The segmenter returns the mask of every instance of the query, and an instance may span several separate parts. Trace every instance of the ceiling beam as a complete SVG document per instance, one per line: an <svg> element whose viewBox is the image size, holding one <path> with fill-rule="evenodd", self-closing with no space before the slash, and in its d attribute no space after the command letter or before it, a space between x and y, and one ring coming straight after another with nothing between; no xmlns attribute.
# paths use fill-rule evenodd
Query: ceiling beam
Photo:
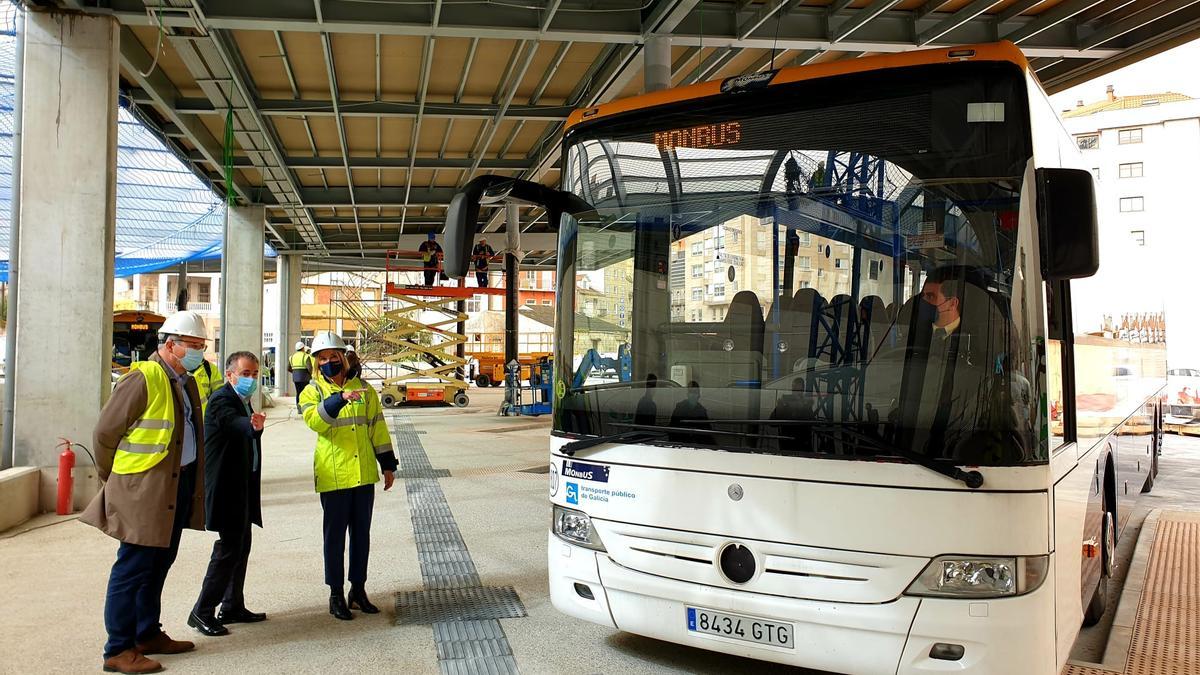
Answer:
<svg viewBox="0 0 1200 675"><path fill-rule="evenodd" d="M1096 30L1080 39L1080 45L1084 47L1095 47L1145 26L1164 17L1197 4L1200 0L1164 0L1156 4L1139 10L1135 13L1125 18L1110 23L1098 25Z"/></svg>
<svg viewBox="0 0 1200 675"><path fill-rule="evenodd" d="M723 3L708 3L699 9L699 0L674 0L656 3L643 22L637 12L572 12L560 6L549 29L543 31L536 15L495 4L444 4L439 25L430 25L427 3L357 2L324 3L323 24L316 23L314 9L304 3L276 1L206 0L200 26L185 13L164 15L164 24L193 30L224 29L400 35L621 44L639 48L649 34L671 34L673 46L694 46L800 50L829 47L829 21L846 14L847 0L840 0L830 7L797 6L783 13L776 30L760 30L749 36L740 35L736 16ZM852 12L834 34L847 50L895 53L914 47L913 11L895 10L892 0L878 0ZM1103 58L1116 55L1115 49L1086 53L1075 47L1073 29L1055 24L1052 31L1041 25L1021 42L1028 55ZM130 0L109 0L107 12L129 25L151 25L144 4ZM979 16L962 27L964 39L975 42L993 41L998 17ZM1040 20L1042 16L999 17L1002 30L1015 31ZM1043 16L1073 2L1068 0L1042 14ZM848 36L861 29L862 37L852 40Z"/></svg>
<svg viewBox="0 0 1200 675"><path fill-rule="evenodd" d="M425 102L423 108L420 102L364 101L346 100L342 97L337 107L343 117L391 117L414 118L422 115L426 117L472 119L493 119L501 106L497 104L475 103ZM335 107L331 100L311 100L266 99L255 102L259 110L264 116L333 116ZM554 121L566 120L573 108L566 105L517 105L511 105L505 116L511 119ZM225 114L223 110L216 110L210 101L204 98L181 97L174 102L180 114L197 115ZM135 101L149 97L139 90L132 90L131 94Z"/></svg>
<svg viewBox="0 0 1200 675"><path fill-rule="evenodd" d="M1102 2L1102 0L1066 0L1039 14L1026 24L1003 35L1003 38L1019 44L1047 30L1067 21L1076 15Z"/></svg>
<svg viewBox="0 0 1200 675"><path fill-rule="evenodd" d="M940 21L932 27L920 33L916 41L918 45L924 46L953 31L1005 0L975 0Z"/></svg>

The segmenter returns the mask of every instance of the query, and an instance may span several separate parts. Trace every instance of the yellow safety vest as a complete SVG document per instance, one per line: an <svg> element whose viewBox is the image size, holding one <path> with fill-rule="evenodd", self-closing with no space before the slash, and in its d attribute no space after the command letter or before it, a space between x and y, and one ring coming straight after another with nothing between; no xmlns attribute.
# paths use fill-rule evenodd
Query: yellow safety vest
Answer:
<svg viewBox="0 0 1200 675"><path fill-rule="evenodd" d="M311 373L310 362L310 358L308 354L301 350L297 350L290 358L290 364L294 372L302 370L307 371Z"/></svg>
<svg viewBox="0 0 1200 675"><path fill-rule="evenodd" d="M348 379L344 387L340 387L319 375L304 389L300 399L304 422L319 435L314 455L315 488L318 493L355 487L376 483L379 479L376 455L393 451L391 440L376 391L357 378ZM324 400L337 392L365 388L360 402L348 402L341 410L337 418L329 419L324 408Z"/></svg>
<svg viewBox="0 0 1200 675"><path fill-rule="evenodd" d="M201 409L202 415L205 413L208 400L216 387L216 382L223 382L223 380L215 380L212 364L205 360L196 370L191 373L196 382L200 397Z"/></svg>
<svg viewBox="0 0 1200 675"><path fill-rule="evenodd" d="M142 373L146 388L147 400L146 409L137 421L125 434L118 444L114 459L112 472L116 474L135 474L144 472L154 467L167 456L175 421L174 398L171 379L162 365L153 361L132 362L127 378L134 371Z"/></svg>

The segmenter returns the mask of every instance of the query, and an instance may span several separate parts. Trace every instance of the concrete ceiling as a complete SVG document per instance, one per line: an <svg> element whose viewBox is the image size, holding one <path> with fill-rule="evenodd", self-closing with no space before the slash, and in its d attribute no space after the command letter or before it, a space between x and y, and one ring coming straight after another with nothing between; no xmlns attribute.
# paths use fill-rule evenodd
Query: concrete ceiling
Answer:
<svg viewBox="0 0 1200 675"><path fill-rule="evenodd" d="M679 0L217 0L164 0L159 33L159 0L53 0L63 6L116 16L121 24L121 78L135 104L160 127L200 176L224 193L224 139L227 114L233 121L233 190L240 201L268 206L268 241L275 247L346 264L378 265L385 250L441 227L446 207L456 188L477 174L492 173L555 183L561 126L570 110L642 92L642 45L649 35L672 35L672 84L680 85L783 66L815 63L910 49L1009 39L1024 49L1048 91L1061 90L1200 35L1200 0ZM526 232L548 232L537 210L524 212ZM534 252L526 262L550 262L549 250Z"/></svg>

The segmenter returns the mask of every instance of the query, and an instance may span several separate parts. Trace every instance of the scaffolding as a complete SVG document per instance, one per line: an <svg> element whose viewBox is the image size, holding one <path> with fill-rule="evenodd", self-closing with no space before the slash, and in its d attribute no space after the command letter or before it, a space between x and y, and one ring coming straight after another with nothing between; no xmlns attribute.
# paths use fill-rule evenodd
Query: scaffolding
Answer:
<svg viewBox="0 0 1200 675"><path fill-rule="evenodd" d="M388 329L374 338L390 347L382 360L399 373L384 379L381 394L382 405L393 407L409 403L443 402L462 407L468 405L465 348L467 338L462 328L468 317L462 306L465 300L477 294L503 294L505 289L460 286L450 287L392 283L392 273L408 273L422 270L423 266L415 266L410 262L420 257L420 253L407 251L389 251L387 255L385 293L393 305L383 315Z"/></svg>

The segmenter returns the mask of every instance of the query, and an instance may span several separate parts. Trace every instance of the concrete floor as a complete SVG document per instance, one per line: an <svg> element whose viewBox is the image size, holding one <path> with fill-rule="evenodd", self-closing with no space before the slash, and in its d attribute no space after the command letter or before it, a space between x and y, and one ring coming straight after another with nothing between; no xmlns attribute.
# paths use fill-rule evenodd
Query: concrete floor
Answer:
<svg viewBox="0 0 1200 675"><path fill-rule="evenodd" d="M431 629L428 625L395 626L394 592L423 588L405 491L400 480L390 493L377 492L368 592L384 613L340 623L327 615L327 592L322 583L320 510L311 475L313 436L283 401L269 412L264 447L264 530L257 529L246 585L249 608L270 614L265 624L230 626L231 636L204 639L184 623L199 589L215 534L187 531L163 595L163 626L172 637L195 640L199 648L190 654L161 657L167 668L191 672L326 672L335 671L437 673L439 668ZM529 617L501 621L519 668L525 673L763 672L764 664L625 634L561 616L550 605L545 577L546 531L549 519L545 474L521 471L546 465L548 418L502 418L495 415L501 395L500 389L472 390L470 408L406 408L434 468L449 469L452 475L439 481L485 586L515 586ZM0 672L96 672L105 636L102 623L103 591L118 543L87 526L46 515L0 537L0 652L18 661L0 660ZM1200 482L1200 440L1171 438L1163 457L1161 479L1130 526L1139 526L1147 507L1189 508ZM1104 626L1084 635L1103 645ZM1123 538L1123 549L1131 549L1136 531Z"/></svg>

